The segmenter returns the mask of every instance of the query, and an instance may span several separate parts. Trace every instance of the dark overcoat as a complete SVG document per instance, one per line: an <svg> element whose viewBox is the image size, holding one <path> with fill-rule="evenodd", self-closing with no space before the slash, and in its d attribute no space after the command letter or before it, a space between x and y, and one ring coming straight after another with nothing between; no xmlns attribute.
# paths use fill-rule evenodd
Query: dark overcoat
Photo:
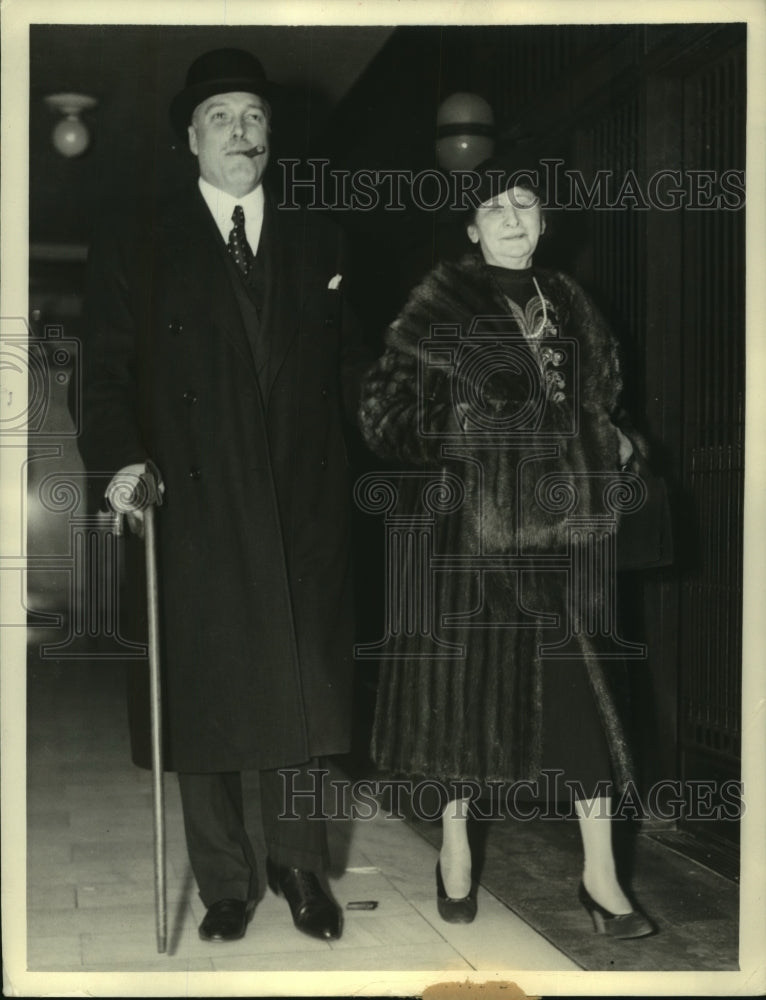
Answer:
<svg viewBox="0 0 766 1000"><path fill-rule="evenodd" d="M85 354L84 427L79 446L89 473L111 474L129 464L152 458L166 487L158 518L161 617L168 767L198 772L277 767L348 749L352 645L349 473L342 427L343 400L354 408L362 355L357 331L334 276L343 273L341 241L337 229L315 214L282 211L267 199L260 253L266 253L261 342L269 343L268 365L260 384L224 242L196 186L148 221L142 214L108 225L93 241L89 261ZM145 748L133 742L134 760L146 764Z"/></svg>
<svg viewBox="0 0 766 1000"><path fill-rule="evenodd" d="M625 782L632 767L612 682L620 671L608 630L610 582L588 589L589 561L573 556L569 571L547 567L546 557L569 554L571 517L599 519L609 513L605 489L618 484L618 434L610 419L622 388L615 341L592 302L572 279L559 272L537 271L539 286L554 315L535 342L521 335L504 295L478 253L457 262L443 262L416 288L386 336L386 350L363 383L360 418L367 444L388 463L399 494L394 512L399 530L418 538L426 521L434 527L429 552L454 559L449 570L433 572L427 629L413 626L410 602L425 600L417 589L395 609L391 638L381 667L372 743L373 756L381 767L400 773L448 780L509 781L536 779L545 760L543 691L565 698L565 692L544 682L546 650L565 640L564 657L590 687L618 782ZM401 543L399 575L388 584L392 604L422 579L413 568L414 544ZM506 567L504 556L529 557L525 570ZM598 737L572 722L578 741ZM423 487L429 481L444 494L442 506L433 487L429 502ZM485 572L475 568L478 557L488 560Z"/></svg>

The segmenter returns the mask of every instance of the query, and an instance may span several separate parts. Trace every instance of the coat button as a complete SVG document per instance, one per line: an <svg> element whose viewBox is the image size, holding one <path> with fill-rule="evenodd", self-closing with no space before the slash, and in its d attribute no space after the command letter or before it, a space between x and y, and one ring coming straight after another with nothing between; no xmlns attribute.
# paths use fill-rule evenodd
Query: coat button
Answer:
<svg viewBox="0 0 766 1000"><path fill-rule="evenodd" d="M324 321L324 325L326 328L330 328L334 326L334 322L333 318L329 317L327 317Z"/></svg>
<svg viewBox="0 0 766 1000"><path fill-rule="evenodd" d="M173 335L179 335L183 329L183 325L176 319L174 319L169 322L168 327L169 332Z"/></svg>
<svg viewBox="0 0 766 1000"><path fill-rule="evenodd" d="M327 398L329 394L329 392L327 388L323 388L322 387L321 394L323 398Z"/></svg>
<svg viewBox="0 0 766 1000"><path fill-rule="evenodd" d="M322 469L326 468L328 464L327 458L323 457L320 462L320 465Z"/></svg>
<svg viewBox="0 0 766 1000"><path fill-rule="evenodd" d="M192 467L189 471L189 477L193 480L199 480L201 477L201 469L197 467Z"/></svg>
<svg viewBox="0 0 766 1000"><path fill-rule="evenodd" d="M190 405L191 405L197 402L198 397L196 392L192 390L186 390L183 395L183 399Z"/></svg>

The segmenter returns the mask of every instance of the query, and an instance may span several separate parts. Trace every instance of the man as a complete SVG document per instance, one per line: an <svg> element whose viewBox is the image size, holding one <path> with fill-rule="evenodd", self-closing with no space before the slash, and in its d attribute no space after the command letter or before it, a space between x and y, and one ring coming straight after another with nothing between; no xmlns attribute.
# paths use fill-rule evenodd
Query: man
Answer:
<svg viewBox="0 0 766 1000"><path fill-rule="evenodd" d="M236 49L209 51L195 61L171 107L171 121L199 162L199 184L142 224L136 217L110 225L94 240L89 258L85 355L85 423L80 445L87 470L112 477L106 494L128 510L130 525L140 531L141 513L123 499L151 459L162 476L163 501L158 518L167 766L178 771L190 860L207 913L199 929L204 940L225 941L243 937L258 895L255 857L244 828L241 771L258 769L270 885L287 897L297 929L326 940L341 936L341 912L322 886L327 833L312 797L284 794L315 786L309 771L318 757L348 750L351 688L350 495L341 419L341 400L352 413L365 356L342 296L340 245L336 230L315 214L281 210L264 192L262 181L269 160L270 86L256 57ZM133 739L133 760L145 764L148 757ZM286 783L278 768L290 768ZM141 718L132 710L133 730Z"/></svg>

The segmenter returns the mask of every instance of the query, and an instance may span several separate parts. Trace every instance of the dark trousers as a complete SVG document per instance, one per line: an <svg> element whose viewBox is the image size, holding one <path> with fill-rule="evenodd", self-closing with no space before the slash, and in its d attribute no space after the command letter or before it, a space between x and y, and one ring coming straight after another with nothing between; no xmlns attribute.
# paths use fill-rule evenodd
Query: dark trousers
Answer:
<svg viewBox="0 0 766 1000"><path fill-rule="evenodd" d="M188 853L202 901L206 906L225 898L248 900L258 898L258 885L256 857L245 828L241 774L237 772L192 773L178 772ZM321 800L315 795L299 795L299 790L315 789L314 775L307 773L318 764L313 762L297 767L286 768L288 796L280 769L260 771L260 810L268 855L274 863L320 873L327 867L327 844L326 821L321 815ZM297 794L289 795L292 788Z"/></svg>

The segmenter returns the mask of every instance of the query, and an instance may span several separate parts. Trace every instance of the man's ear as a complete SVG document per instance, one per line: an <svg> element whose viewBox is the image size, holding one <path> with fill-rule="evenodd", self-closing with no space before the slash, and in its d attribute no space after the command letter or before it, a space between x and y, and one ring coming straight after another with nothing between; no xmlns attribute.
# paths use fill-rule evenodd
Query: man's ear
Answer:
<svg viewBox="0 0 766 1000"><path fill-rule="evenodd" d="M466 231L469 238L471 242L475 244L479 241L479 234L478 229L475 224L471 223L466 227Z"/></svg>
<svg viewBox="0 0 766 1000"><path fill-rule="evenodd" d="M191 124L188 127L188 134L189 148L194 155L198 155L198 150L196 130L195 125Z"/></svg>

